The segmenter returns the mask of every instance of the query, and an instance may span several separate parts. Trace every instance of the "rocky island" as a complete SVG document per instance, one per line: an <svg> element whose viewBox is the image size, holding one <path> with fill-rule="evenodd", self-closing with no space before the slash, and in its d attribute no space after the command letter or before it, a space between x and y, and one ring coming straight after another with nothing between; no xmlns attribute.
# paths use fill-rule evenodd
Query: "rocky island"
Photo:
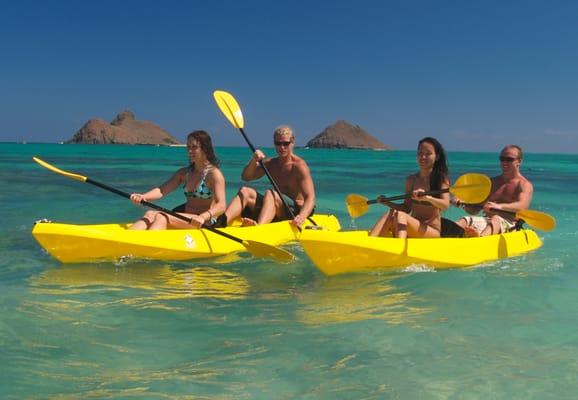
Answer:
<svg viewBox="0 0 578 400"><path fill-rule="evenodd" d="M118 114L111 124L101 119L92 119L85 123L83 127L75 133L73 137L65 143L104 144L139 144L168 145L179 144L178 140L154 123L147 121L142 121L136 120L134 115L130 110L126 110Z"/></svg>
<svg viewBox="0 0 578 400"><path fill-rule="evenodd" d="M363 129L357 125L353 125L343 120L339 120L333 124L329 126L316 136L307 142L306 147L317 148L335 148L358 149L369 149L388 150L392 148L369 134Z"/></svg>

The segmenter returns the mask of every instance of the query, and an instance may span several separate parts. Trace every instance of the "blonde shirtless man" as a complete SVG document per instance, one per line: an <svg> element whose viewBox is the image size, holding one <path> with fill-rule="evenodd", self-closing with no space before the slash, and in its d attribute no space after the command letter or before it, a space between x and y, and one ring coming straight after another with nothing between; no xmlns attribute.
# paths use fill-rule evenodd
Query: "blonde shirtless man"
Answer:
<svg viewBox="0 0 578 400"><path fill-rule="evenodd" d="M504 233L514 228L517 221L513 213L529 208L533 194L533 186L530 181L521 174L520 169L523 158L523 151L518 145L507 145L502 150L499 157L502 174L492 178L492 186L490 194L483 207L484 216L468 216L460 218L456 223L465 229L466 236L483 236ZM451 201L460 206L460 200L456 198ZM499 213L504 210L509 213ZM470 207L465 207L467 212Z"/></svg>
<svg viewBox="0 0 578 400"><path fill-rule="evenodd" d="M259 162L263 163L281 192L293 202L291 209L294 216L288 211L278 194L273 188L269 189L263 194L257 192L254 188L247 186L242 186L229 205L219 221L219 226L224 226L238 217L242 217L243 225L251 225L268 223L274 221L292 219L293 224L300 227L309 215L313 213L315 205L315 194L314 185L308 165L304 160L293 153L295 138L293 131L289 126L283 125L275 129L273 136L277 157L271 158L266 158L264 153L258 148L254 153L252 158L245 167L241 176L244 181L253 181L261 178L266 174Z"/></svg>

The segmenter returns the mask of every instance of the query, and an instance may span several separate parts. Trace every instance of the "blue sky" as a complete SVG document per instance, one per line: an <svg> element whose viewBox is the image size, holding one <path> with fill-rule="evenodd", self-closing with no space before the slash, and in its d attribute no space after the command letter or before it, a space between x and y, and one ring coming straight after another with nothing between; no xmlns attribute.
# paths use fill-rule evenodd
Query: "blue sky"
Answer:
<svg viewBox="0 0 578 400"><path fill-rule="evenodd" d="M244 114L246 131L256 146L270 145L273 127L287 123L295 128L300 145L340 118L356 124L395 149L414 149L420 137L436 136L448 150L497 151L506 143L518 143L530 152L578 152L578 2L572 1L325 1L127 1L25 1L3 5L0 20L0 141L56 142L70 138L89 118L101 118L110 121L122 110L131 109L139 119L153 121L181 140L193 129L208 129L218 146L241 146L245 143L218 111L211 94L216 89L228 90L238 99Z"/></svg>

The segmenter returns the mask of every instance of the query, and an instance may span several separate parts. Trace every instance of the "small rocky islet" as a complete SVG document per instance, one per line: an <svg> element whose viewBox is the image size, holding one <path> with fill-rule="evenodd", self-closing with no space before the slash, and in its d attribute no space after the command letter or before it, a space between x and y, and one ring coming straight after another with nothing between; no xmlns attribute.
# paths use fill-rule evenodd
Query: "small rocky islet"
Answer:
<svg viewBox="0 0 578 400"><path fill-rule="evenodd" d="M79 144L111 144L152 145L180 145L179 141L173 136L153 122L137 120L133 112L129 110L124 110L115 117L110 123L100 118L90 119L66 143ZM305 147L316 148L359 149L390 150L391 147L375 138L358 125L354 125L344 120L338 120L308 141Z"/></svg>
<svg viewBox="0 0 578 400"><path fill-rule="evenodd" d="M130 144L134 145L138 144L159 145L176 145L180 143L177 139L153 122L137 120L133 112L126 110L118 114L114 120L109 123L102 119L91 119L84 124L66 143L101 144Z"/></svg>

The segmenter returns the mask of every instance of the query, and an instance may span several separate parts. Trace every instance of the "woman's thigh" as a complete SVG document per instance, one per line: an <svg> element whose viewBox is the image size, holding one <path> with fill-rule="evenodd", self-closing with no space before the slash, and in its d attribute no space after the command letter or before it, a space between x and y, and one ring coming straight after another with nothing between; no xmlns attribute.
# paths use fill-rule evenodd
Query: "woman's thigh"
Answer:
<svg viewBox="0 0 578 400"><path fill-rule="evenodd" d="M407 225L408 237L440 237L440 232L437 230L410 215L407 215Z"/></svg>

